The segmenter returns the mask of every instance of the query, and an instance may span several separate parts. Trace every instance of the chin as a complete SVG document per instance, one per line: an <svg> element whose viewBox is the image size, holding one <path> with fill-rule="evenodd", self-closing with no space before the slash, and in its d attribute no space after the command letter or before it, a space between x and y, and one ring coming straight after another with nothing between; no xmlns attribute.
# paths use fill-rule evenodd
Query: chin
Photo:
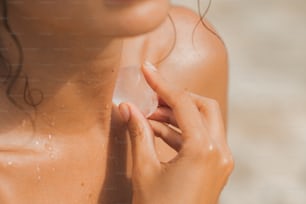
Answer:
<svg viewBox="0 0 306 204"><path fill-rule="evenodd" d="M121 10L116 14L112 20L112 24L108 26L110 27L108 35L119 36L117 37L131 36L143 34L152 31L163 23L167 17L169 12L170 6L169 2L165 0L157 0L153 1L149 0L141 4L136 5L132 8L127 9L121 8Z"/></svg>

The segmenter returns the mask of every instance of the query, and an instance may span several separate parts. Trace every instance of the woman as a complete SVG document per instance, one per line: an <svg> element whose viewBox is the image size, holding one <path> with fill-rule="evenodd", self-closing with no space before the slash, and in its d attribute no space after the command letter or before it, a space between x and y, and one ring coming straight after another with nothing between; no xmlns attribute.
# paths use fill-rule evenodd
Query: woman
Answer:
<svg viewBox="0 0 306 204"><path fill-rule="evenodd" d="M103 203L107 204L124 203L144 204L153 203L216 203L233 165L226 142L222 118L216 99L221 105L221 111L224 118L226 111L226 86L227 70L226 53L221 41L205 27L199 26L193 31L200 17L187 9L171 6L167 0L141 0L41 1L31 0L25 1L1 0L2 21L1 28L1 69L0 123L0 204L29 203L34 204L65 203ZM158 71L151 71L153 66L149 64L143 67L145 77L161 99L160 107L151 117L150 124L133 105L124 103L118 108L112 108L112 95L119 67L136 63L142 64L146 59L158 65ZM162 139L153 138L153 132ZM198 95L211 97L216 100L204 98ZM176 31L172 31L174 22ZM157 142L154 148L153 139ZM125 134L128 129L129 135Z"/></svg>

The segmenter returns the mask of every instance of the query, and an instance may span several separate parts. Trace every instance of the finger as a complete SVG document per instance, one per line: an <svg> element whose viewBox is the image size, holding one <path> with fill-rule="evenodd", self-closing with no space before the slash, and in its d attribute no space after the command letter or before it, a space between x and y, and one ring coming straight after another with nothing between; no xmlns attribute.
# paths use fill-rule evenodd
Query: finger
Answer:
<svg viewBox="0 0 306 204"><path fill-rule="evenodd" d="M154 167L160 164L155 150L153 138L153 133L149 123L142 114L133 104L124 103L119 105L119 110L123 119L127 124L128 130L130 137L131 141L132 151L133 169L138 171L142 171L144 167L154 169Z"/></svg>
<svg viewBox="0 0 306 204"><path fill-rule="evenodd" d="M183 91L179 90L163 79L155 68L155 71L153 65L146 63L143 67L143 72L146 79L148 83L152 88L166 103L171 108L176 119L178 125L183 132L182 137L185 139L200 139L207 140L208 138L201 136L205 131L205 127L203 126L203 122L200 114L196 106L189 95Z"/></svg>
<svg viewBox="0 0 306 204"><path fill-rule="evenodd" d="M216 142L216 143L221 145L223 149L224 148L227 148L227 144L226 137L225 128L220 107L217 101L209 98L199 96L195 94L191 93L190 94L192 98L196 104L199 110L200 111L207 122L208 129L213 138Z"/></svg>
<svg viewBox="0 0 306 204"><path fill-rule="evenodd" d="M181 150L182 144L183 143L182 138L179 132L178 132L164 124L159 122L153 121L149 121L154 132L155 136L159 137L167 144L178 152Z"/></svg>
<svg viewBox="0 0 306 204"><path fill-rule="evenodd" d="M149 118L149 119L159 121L157 122L167 123L172 125L178 127L177 122L171 109L166 107L159 107Z"/></svg>
<svg viewBox="0 0 306 204"><path fill-rule="evenodd" d="M192 93L189 93L199 110L205 118L208 123L209 123L210 129L213 133L218 133L222 132L223 133L225 129L221 111L220 107L217 101L213 99L205 97L200 96Z"/></svg>

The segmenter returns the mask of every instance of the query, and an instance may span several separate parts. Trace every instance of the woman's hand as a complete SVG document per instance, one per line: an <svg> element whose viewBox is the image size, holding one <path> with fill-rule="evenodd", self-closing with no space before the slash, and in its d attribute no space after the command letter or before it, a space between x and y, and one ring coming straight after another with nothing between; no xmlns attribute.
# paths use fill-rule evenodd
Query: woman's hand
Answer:
<svg viewBox="0 0 306 204"><path fill-rule="evenodd" d="M218 104L213 100L198 96L178 89L165 81L153 67L147 64L143 70L146 79L150 85L162 100L162 105L151 117L150 123L139 111L136 107L131 104L120 104L119 109L122 117L127 124L132 144L133 169L132 172L133 194L133 204L215 204L233 168L233 162L231 153L227 144L224 127ZM162 163L158 160L153 141L154 134L160 137L170 146L178 152L177 157L166 163Z"/></svg>

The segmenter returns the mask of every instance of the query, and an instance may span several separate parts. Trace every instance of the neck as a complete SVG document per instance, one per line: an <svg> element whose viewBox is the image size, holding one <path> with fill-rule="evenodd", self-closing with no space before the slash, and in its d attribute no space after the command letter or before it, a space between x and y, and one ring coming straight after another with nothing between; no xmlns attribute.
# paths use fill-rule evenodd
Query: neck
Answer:
<svg viewBox="0 0 306 204"><path fill-rule="evenodd" d="M24 108L20 111L16 106L12 105L5 95L0 95L0 104L4 111L0 112L0 124L6 124L6 128L0 127L3 130L15 129L17 125L28 123L29 117L25 117L25 112L35 120L36 127L36 131L50 131L50 128L65 134L86 131L99 121L102 127L107 130L112 104L112 95L117 71L120 61L121 48L122 40L108 37L94 36L87 36L85 33L72 35L62 33L58 34L52 31L46 31L45 28L30 27L20 19L16 20L12 16L10 24L15 33L19 33L18 38L22 46L24 58L21 75L14 85L11 94L15 96L14 100ZM6 42L4 46L9 48L6 54L12 64L18 64L18 55L17 50L11 48L11 39L3 28L1 28L1 39ZM34 107L26 104L24 100L25 76L28 81L28 85L26 97L31 98L33 104L40 104Z"/></svg>

